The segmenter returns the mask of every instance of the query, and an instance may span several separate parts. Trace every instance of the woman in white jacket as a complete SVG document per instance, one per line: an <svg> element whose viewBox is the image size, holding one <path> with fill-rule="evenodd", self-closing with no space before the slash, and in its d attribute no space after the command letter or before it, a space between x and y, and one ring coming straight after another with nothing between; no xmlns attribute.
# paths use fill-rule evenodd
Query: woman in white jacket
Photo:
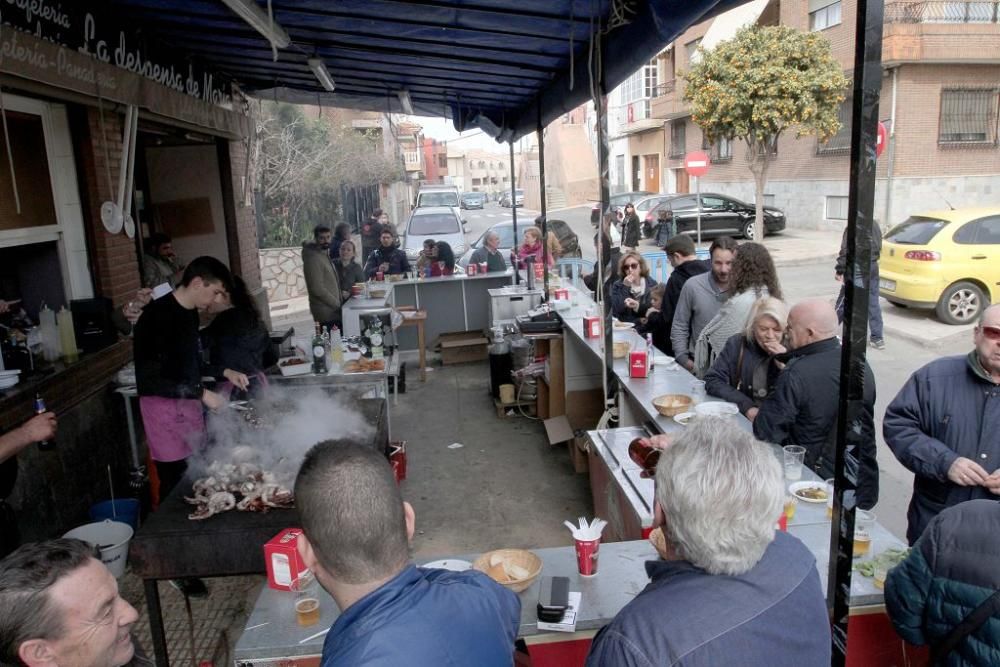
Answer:
<svg viewBox="0 0 1000 667"><path fill-rule="evenodd" d="M763 245L749 242L739 245L733 262L731 280L731 296L716 315L702 330L695 344L694 373L699 377L703 377L729 338L734 334L744 330L752 306L758 299L768 296L781 299L782 295L775 266L769 252Z"/></svg>

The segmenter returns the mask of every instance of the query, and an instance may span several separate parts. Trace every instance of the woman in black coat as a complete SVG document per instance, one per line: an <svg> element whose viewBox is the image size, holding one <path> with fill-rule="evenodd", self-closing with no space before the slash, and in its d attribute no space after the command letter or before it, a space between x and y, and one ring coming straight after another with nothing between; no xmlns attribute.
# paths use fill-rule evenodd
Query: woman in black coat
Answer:
<svg viewBox="0 0 1000 667"><path fill-rule="evenodd" d="M629 202L624 209L622 224L622 244L623 250L635 250L638 246L641 235L641 224L634 207L633 203Z"/></svg>
<svg viewBox="0 0 1000 667"><path fill-rule="evenodd" d="M746 330L729 338L704 378L708 394L736 404L744 416L753 421L763 400L771 394L783 365L776 357L787 352L782 340L787 321L788 309L781 300L771 297L765 297L754 303L749 316Z"/></svg>
<svg viewBox="0 0 1000 667"><path fill-rule="evenodd" d="M224 371L230 369L244 374L251 379L251 390L265 385L264 371L277 361L271 345L269 333L265 327L242 279L234 275L232 291L228 295L228 304L201 333L205 347L209 353L208 373L221 381L227 380Z"/></svg>
<svg viewBox="0 0 1000 667"><path fill-rule="evenodd" d="M611 295L612 313L619 321L639 323L646 314L651 305L651 290L657 285L656 281L649 276L648 266L642 256L636 252L626 252L619 261L618 272L619 279L611 286Z"/></svg>

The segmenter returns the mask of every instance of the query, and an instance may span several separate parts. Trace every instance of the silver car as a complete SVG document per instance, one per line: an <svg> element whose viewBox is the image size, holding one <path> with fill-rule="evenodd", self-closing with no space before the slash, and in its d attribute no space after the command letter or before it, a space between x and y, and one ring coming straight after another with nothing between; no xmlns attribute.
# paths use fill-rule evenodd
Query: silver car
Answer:
<svg viewBox="0 0 1000 667"><path fill-rule="evenodd" d="M416 261L425 240L443 241L449 244L458 259L468 250L463 229L463 221L451 207L446 206L419 207L412 211L406 224L404 249L410 262Z"/></svg>

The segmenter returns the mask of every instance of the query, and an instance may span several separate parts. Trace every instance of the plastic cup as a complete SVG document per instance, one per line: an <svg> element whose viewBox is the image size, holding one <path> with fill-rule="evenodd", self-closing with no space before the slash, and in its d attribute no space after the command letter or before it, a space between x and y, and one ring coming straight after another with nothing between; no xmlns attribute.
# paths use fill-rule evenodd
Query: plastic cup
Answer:
<svg viewBox="0 0 1000 667"><path fill-rule="evenodd" d="M826 505L826 518L832 521L834 496L834 478L826 479L825 481L828 497Z"/></svg>
<svg viewBox="0 0 1000 667"><path fill-rule="evenodd" d="M600 538L593 540L582 540L576 539L575 544L578 566L578 571L581 576L589 577L597 574Z"/></svg>
<svg viewBox="0 0 1000 667"><path fill-rule="evenodd" d="M860 509L856 511L855 520L855 528L853 544L853 557L857 558L867 555L870 551L872 538L871 533L876 517L874 513Z"/></svg>
<svg viewBox="0 0 1000 667"><path fill-rule="evenodd" d="M320 612L319 587L314 575L310 572L306 572L293 582L290 588L295 594L294 606L297 624L305 628L314 625L320 621Z"/></svg>
<svg viewBox="0 0 1000 667"><path fill-rule="evenodd" d="M707 397L706 386L705 382L700 380L696 380L691 383L690 390L693 404L697 404L705 401Z"/></svg>
<svg viewBox="0 0 1000 667"><path fill-rule="evenodd" d="M479 270L478 268L480 274L484 274L488 273L488 263L486 262L482 262L478 264L479 268Z"/></svg>
<svg viewBox="0 0 1000 667"><path fill-rule="evenodd" d="M790 495L785 497L784 508L784 515L790 522L794 517L796 512L798 501L794 496Z"/></svg>
<svg viewBox="0 0 1000 667"><path fill-rule="evenodd" d="M783 447L784 467L786 480L791 481L796 481L801 479L802 471L802 467L806 450L803 446L790 445Z"/></svg>

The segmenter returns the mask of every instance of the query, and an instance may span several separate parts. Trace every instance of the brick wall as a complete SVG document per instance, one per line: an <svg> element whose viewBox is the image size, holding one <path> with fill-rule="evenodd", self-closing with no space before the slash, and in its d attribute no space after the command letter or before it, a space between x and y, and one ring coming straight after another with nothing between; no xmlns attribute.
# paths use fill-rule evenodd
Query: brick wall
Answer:
<svg viewBox="0 0 1000 667"><path fill-rule="evenodd" d="M219 142L219 161L224 203L227 221L227 238L229 246L230 266L233 272L241 276L251 293L261 288L261 277L258 250L257 226L253 205L247 205L244 196L244 181L247 157L246 144L240 140Z"/></svg>
<svg viewBox="0 0 1000 667"><path fill-rule="evenodd" d="M72 125L75 152L77 159L85 227L90 251L90 259L96 294L110 298L117 306L128 301L140 286L140 272L134 242L122 233L114 235L107 233L101 221L100 208L104 201L116 201L122 145L123 117L106 110L104 116L107 150L102 140L101 119L97 109L88 107L76 110ZM106 156L110 161L110 186L107 177Z"/></svg>

